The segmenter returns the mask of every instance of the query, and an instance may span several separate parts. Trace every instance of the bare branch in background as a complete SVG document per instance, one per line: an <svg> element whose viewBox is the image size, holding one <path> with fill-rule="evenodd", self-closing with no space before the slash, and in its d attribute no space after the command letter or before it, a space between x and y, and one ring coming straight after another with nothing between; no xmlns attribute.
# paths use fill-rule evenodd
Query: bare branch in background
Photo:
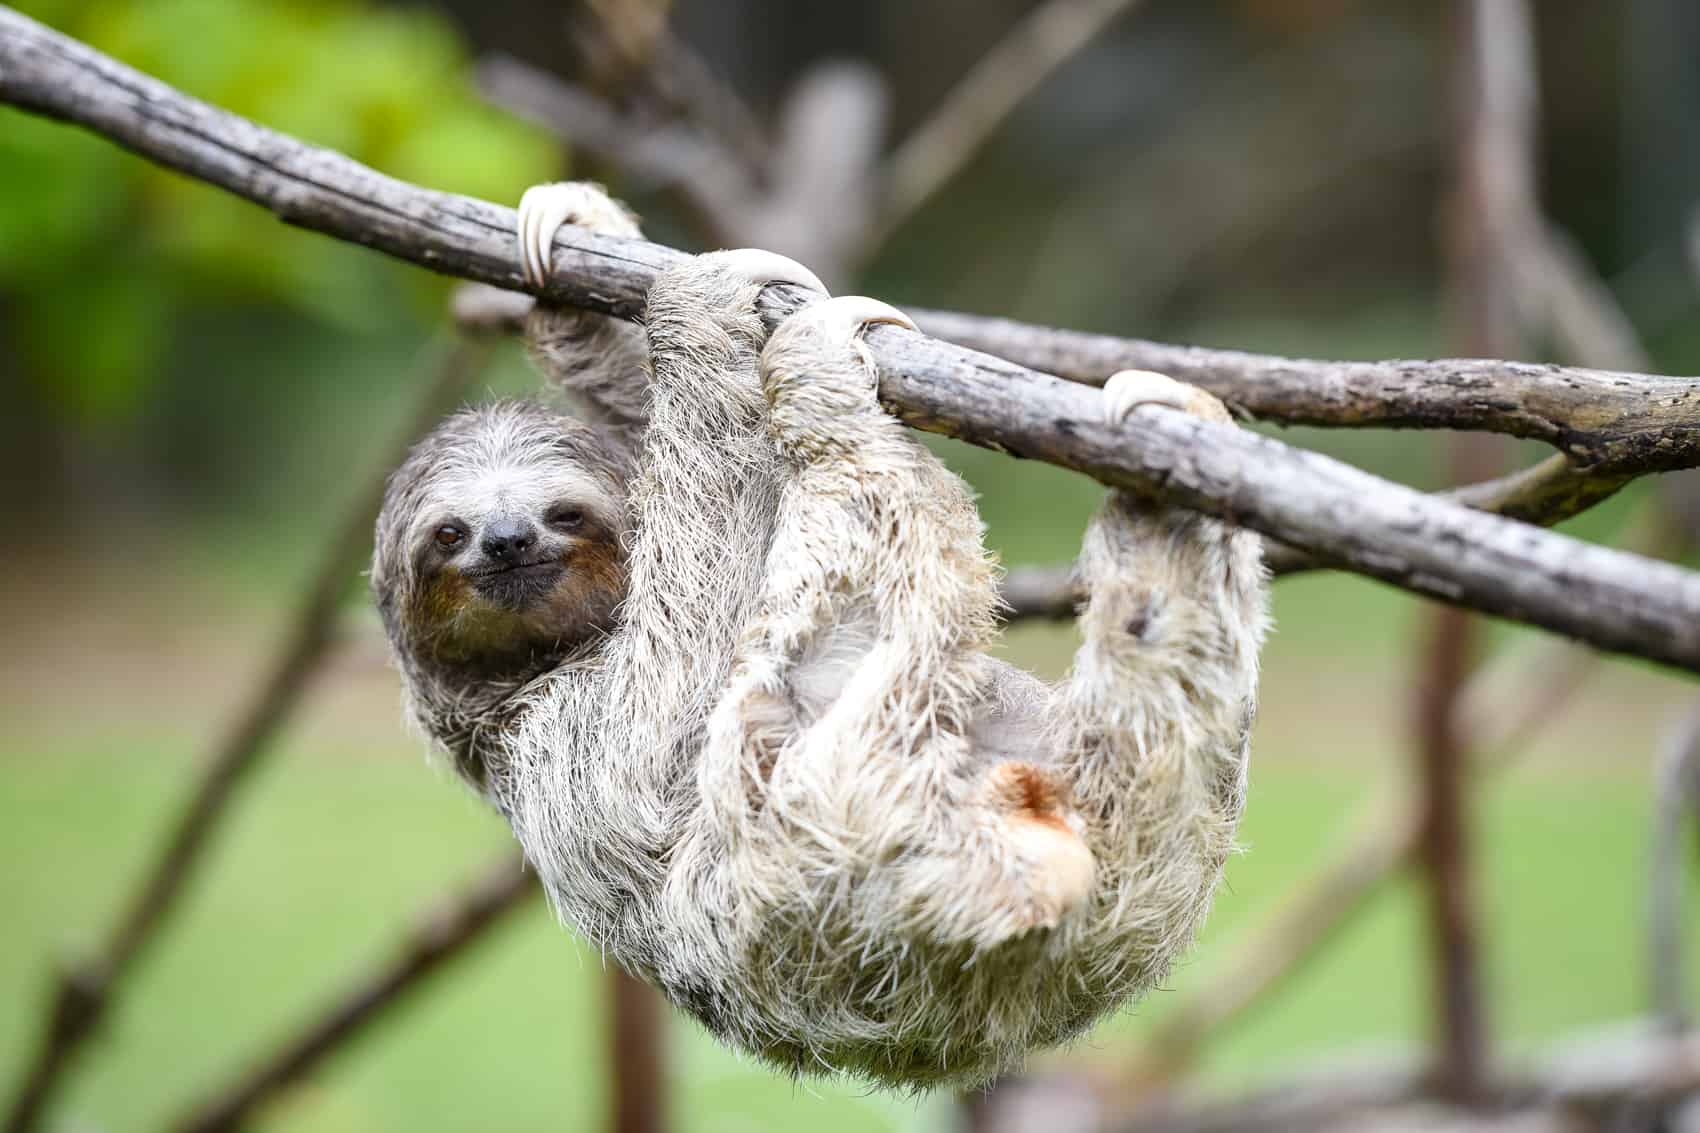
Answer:
<svg viewBox="0 0 1700 1133"><path fill-rule="evenodd" d="M668 1006L656 990L616 966L609 966L605 975L609 1000L608 1034L609 1076L612 1085L609 1126L611 1133L659 1133L667 1127L665 1053Z"/></svg>
<svg viewBox="0 0 1700 1133"><path fill-rule="evenodd" d="M526 62L498 53L479 61L475 79L485 98L568 139L577 148L625 173L636 185L665 190L677 198L714 243L731 244L739 205L752 191L745 171L725 151L685 124L642 124L607 100Z"/></svg>
<svg viewBox="0 0 1700 1133"><path fill-rule="evenodd" d="M682 123L651 125L599 96L532 65L495 54L479 63L478 86L492 102L545 125L570 144L617 167L638 184L666 189L681 202L711 246L762 246L807 262L832 287L843 283L864 255L878 197L876 171L888 110L888 94L882 78L867 65L831 61L814 67L798 81L783 105L779 132L762 169L753 168L720 140Z"/></svg>
<svg viewBox="0 0 1700 1133"><path fill-rule="evenodd" d="M738 111L711 129L647 123L604 97L504 55L491 57L479 66L479 86L491 100L536 121L642 182L667 187L681 198L713 244L766 247L803 260L832 286L842 282L981 149L1020 103L1115 18L1135 6L1139 0L1049 0L1018 23L968 74L883 165L880 160L889 99L883 78L866 65L828 62L806 73L787 98L773 144L752 146L753 117L728 89L708 101ZM685 46L662 35L654 41L659 54L686 52ZM659 76L670 70L659 57L647 69ZM680 73L709 76L698 60ZM712 128L714 114L686 116Z"/></svg>
<svg viewBox="0 0 1700 1133"><path fill-rule="evenodd" d="M1090 42L1108 23L1135 7L1140 0L1048 0L1029 13L976 63L914 132L901 143L888 161L880 224L868 242L877 247L979 152L1010 113L1056 70Z"/></svg>
<svg viewBox="0 0 1700 1133"><path fill-rule="evenodd" d="M364 565L386 478L412 442L460 397L480 369L488 351L483 346L455 343L437 353L394 444L380 452L325 546L324 554L305 588L301 604L268 670L210 757L193 792L109 941L95 958L62 968L36 1053L7 1117L6 1130L17 1133L33 1128L54 1089L84 1044L100 1027L127 975L164 923L194 875L240 783L256 767L331 645L342 598ZM0 10L0 35L5 31Z"/></svg>
<svg viewBox="0 0 1700 1133"><path fill-rule="evenodd" d="M1494 1112L1472 1116L1468 1111L1435 1104L1423 1065L1407 1059L1361 1061L1303 1073L1276 1086L1259 1088L1234 1099L1152 1106L1150 1112L1116 1126L1120 1133L1307 1133L1317 1130L1347 1131L1430 1130L1565 1133L1576 1130L1630 1128L1612 1121L1626 1107L1655 1107L1679 1102L1700 1087L1700 1034L1672 1037L1638 1020L1554 1045L1537 1060L1511 1069L1486 1097Z"/></svg>
<svg viewBox="0 0 1700 1133"><path fill-rule="evenodd" d="M1453 6L1454 44L1453 62L1455 134L1452 186L1442 225L1448 269L1447 295L1459 351L1469 355L1520 357L1527 352L1519 303L1526 293L1517 286L1512 220L1535 216L1534 132L1536 119L1533 45L1523 0L1459 0ZM1491 1053L1480 959L1482 934L1467 797L1468 749L1457 710L1466 689L1479 637L1479 623L1458 606L1436 606L1425 613L1408 727L1422 796L1415 860L1427 912L1433 1010L1434 1090L1459 1105L1480 1104L1487 1090ZM1488 438L1459 433L1445 442L1455 480L1476 480L1502 458Z"/></svg>
<svg viewBox="0 0 1700 1133"><path fill-rule="evenodd" d="M687 43L665 30L657 41L655 54L647 75L661 95L756 173L756 183L761 185L771 168L773 156L766 134L743 99ZM599 0L604 6L618 8L626 0Z"/></svg>
<svg viewBox="0 0 1700 1133"><path fill-rule="evenodd" d="M809 264L832 289L845 286L874 247L870 240L880 204L878 169L889 113L890 94L882 76L868 64L831 61L813 67L792 87L783 105L775 143L770 190L764 197L743 201L738 243L776 250Z"/></svg>
<svg viewBox="0 0 1700 1133"><path fill-rule="evenodd" d="M1232 405L1265 420L1328 427L1440 428L1494 432L1547 442L1591 470L1640 472L1690 467L1700 435L1700 379L1646 376L1611 371L1487 359L1402 360L1363 362L1302 360L1040 327L1005 319L911 308L910 313L925 332L950 342L1072 380L1097 385L1119 368L1153 369L1207 389Z"/></svg>
<svg viewBox="0 0 1700 1133"><path fill-rule="evenodd" d="M325 1058L359 1038L384 1013L424 987L428 981L527 901L541 895L541 887L516 858L505 858L465 888L427 913L412 933L401 941L393 958L358 983L307 1026L254 1064L253 1068L172 1125L185 1133L227 1133L245 1127L262 1107L312 1072ZM654 1133L654 1126L634 1128L630 1133Z"/></svg>

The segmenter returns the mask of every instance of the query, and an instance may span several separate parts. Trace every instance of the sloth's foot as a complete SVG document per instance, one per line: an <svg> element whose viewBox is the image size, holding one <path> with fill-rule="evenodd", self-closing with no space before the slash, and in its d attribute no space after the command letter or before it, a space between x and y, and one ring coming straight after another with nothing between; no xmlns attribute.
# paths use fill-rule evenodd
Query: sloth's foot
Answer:
<svg viewBox="0 0 1700 1133"><path fill-rule="evenodd" d="M630 212L607 195L600 186L586 182L558 182L536 185L526 190L518 206L518 247L525 279L532 286L540 286L549 278L554 235L563 224L572 224L605 235L636 238L641 235L637 222Z"/></svg>
<svg viewBox="0 0 1700 1133"><path fill-rule="evenodd" d="M1143 370L1123 370L1112 375L1104 385L1104 419L1111 424L1121 424L1138 406L1152 404L1163 405L1182 410L1205 420L1227 423L1232 420L1225 406L1213 395L1197 387L1181 382L1161 373Z"/></svg>

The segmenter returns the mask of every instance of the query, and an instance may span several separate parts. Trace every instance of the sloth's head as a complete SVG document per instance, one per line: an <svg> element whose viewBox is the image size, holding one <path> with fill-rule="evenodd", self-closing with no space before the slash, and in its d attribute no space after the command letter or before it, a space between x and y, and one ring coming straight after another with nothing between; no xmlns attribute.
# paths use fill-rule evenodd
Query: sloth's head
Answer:
<svg viewBox="0 0 1700 1133"><path fill-rule="evenodd" d="M622 539L626 527L627 454L620 444L533 401L505 401L455 412L418 444L390 480L376 529L372 584L390 639L405 661L445 681L464 680L468 694L482 683L530 678L610 626L627 584Z"/></svg>

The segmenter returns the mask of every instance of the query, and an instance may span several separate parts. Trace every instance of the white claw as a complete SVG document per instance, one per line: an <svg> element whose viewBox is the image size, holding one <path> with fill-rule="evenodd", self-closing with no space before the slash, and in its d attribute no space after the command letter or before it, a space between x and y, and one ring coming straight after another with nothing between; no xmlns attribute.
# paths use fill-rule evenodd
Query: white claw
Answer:
<svg viewBox="0 0 1700 1133"><path fill-rule="evenodd" d="M1195 394L1194 388L1161 373L1144 370L1122 370L1110 376L1103 387L1104 401L1104 421L1113 425L1122 423L1140 405L1154 404L1188 410Z"/></svg>
<svg viewBox="0 0 1700 1133"><path fill-rule="evenodd" d="M893 306L866 296L851 295L826 299L793 313L776 329L762 360L763 380L774 365L775 351L788 350L801 334L812 341L810 349L851 350L858 356L871 381L877 380L877 372L871 355L861 336L868 326L876 324L892 324L911 330L918 329L908 315Z"/></svg>
<svg viewBox="0 0 1700 1133"><path fill-rule="evenodd" d="M628 235L633 226L630 216L598 188L588 184L575 182L558 182L533 186L525 191L518 206L518 249L524 277L530 285L540 287L547 281L552 263L552 246L556 232L563 224L572 223L617 235Z"/></svg>
<svg viewBox="0 0 1700 1133"><path fill-rule="evenodd" d="M798 311L787 318L784 325L811 326L831 343L848 343L856 338L866 326L874 324L893 324L912 330L918 329L912 319L900 310L882 301L866 296L848 295L822 301Z"/></svg>
<svg viewBox="0 0 1700 1133"><path fill-rule="evenodd" d="M735 249L718 253L717 257L727 270L752 283L764 286L776 283L792 284L812 290L824 296L830 292L815 274L803 265L782 255L762 249Z"/></svg>

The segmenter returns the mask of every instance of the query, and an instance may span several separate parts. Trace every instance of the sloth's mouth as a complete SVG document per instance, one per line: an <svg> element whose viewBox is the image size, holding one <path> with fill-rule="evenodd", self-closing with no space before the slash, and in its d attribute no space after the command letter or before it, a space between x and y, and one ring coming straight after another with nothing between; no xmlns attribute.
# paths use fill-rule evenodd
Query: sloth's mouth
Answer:
<svg viewBox="0 0 1700 1133"><path fill-rule="evenodd" d="M488 567L472 572L466 572L475 580L481 580L498 576L517 573L535 573L550 572L561 568L563 564L558 559L541 559L535 561Z"/></svg>
<svg viewBox="0 0 1700 1133"><path fill-rule="evenodd" d="M514 609L522 608L551 590L566 568L560 560L554 558L485 568L469 575L471 583L479 596L498 605Z"/></svg>

